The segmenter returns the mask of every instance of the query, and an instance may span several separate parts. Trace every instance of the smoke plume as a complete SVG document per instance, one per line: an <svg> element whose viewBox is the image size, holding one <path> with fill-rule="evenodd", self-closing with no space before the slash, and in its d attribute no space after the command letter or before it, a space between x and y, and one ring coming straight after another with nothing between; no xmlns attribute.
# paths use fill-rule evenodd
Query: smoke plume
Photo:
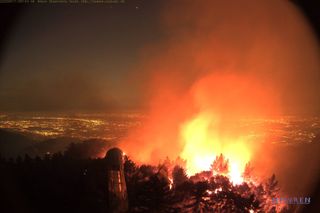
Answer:
<svg viewBox="0 0 320 213"><path fill-rule="evenodd" d="M155 44L151 44L143 49L140 68L142 73L147 74L148 80L144 89L149 105L148 116L141 127L131 132L127 138L122 141L121 147L138 162L157 163L167 156L173 160L184 152L188 142L184 140L183 129L199 119L205 115L212 116L213 120L205 121L205 133L196 133L199 147L204 136L210 145L220 144L221 148L206 146L214 151L217 149L221 150L230 143L242 139L242 133L233 124L245 118L254 118L296 113L312 113L319 112L319 75L319 54L318 45L311 30L305 20L296 8L287 1L218 1L188 1L173 1L163 7L163 12L160 18L160 23L165 33L165 39ZM251 161L261 152L259 141L253 141L245 140L242 144L250 150ZM270 159L268 153L263 153L260 159L267 159L271 168L275 160ZM196 152L198 146L192 146ZM215 139L208 139L211 135Z"/></svg>

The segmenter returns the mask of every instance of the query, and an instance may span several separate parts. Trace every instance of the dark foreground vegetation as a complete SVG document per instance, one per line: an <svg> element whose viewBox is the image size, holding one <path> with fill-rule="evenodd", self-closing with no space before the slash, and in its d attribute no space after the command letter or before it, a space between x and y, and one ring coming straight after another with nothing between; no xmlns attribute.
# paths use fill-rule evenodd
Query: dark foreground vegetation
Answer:
<svg viewBox="0 0 320 213"><path fill-rule="evenodd" d="M40 157L27 155L8 158L0 155L0 212L8 213L13 212L33 213L40 212L94 212L101 213L110 212L108 200L107 163L106 158L91 158L92 154L102 146L100 142L93 141L81 143L70 143L65 151L52 154L49 153ZM137 165L125 155L124 170L128 194L129 212L277 212L292 212L298 209L303 212L316 212L316 200L310 205L303 206L291 205L283 207L273 203L271 199L278 196L279 188L278 183L274 175L260 182L253 184L250 180L250 168L246 172L247 181L240 185L233 185L226 176L218 175L211 176L212 171L200 173L188 178L184 169L167 160L160 165L155 166L149 165ZM228 169L227 161L221 156L212 163L212 170L219 174Z"/></svg>
<svg viewBox="0 0 320 213"><path fill-rule="evenodd" d="M85 159L75 155L72 151L74 145L71 145L65 153L61 153L32 158L27 155L13 159L0 158L0 165L1 201L0 212L109 212L108 200L106 162L105 158L95 159ZM126 157L124 167L128 193L129 212L210 212L214 211L229 212L239 212L262 211L275 212L276 206L271 204L271 198L275 196L278 190L277 182L274 175L264 183L257 185L250 183L244 183L234 187L226 177L219 175L209 177L208 172L204 172L192 177L187 177L183 168L175 166L171 170L168 162L158 166L143 165L139 166ZM168 178L171 171L172 181Z"/></svg>

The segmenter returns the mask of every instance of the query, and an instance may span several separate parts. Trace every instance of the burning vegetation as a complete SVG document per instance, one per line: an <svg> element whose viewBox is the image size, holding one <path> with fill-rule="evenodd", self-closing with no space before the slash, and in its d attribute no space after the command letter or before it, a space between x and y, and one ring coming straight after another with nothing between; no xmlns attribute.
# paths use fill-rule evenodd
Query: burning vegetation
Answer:
<svg viewBox="0 0 320 213"><path fill-rule="evenodd" d="M274 174L269 178L260 174L256 176L254 166L266 162L263 167L274 168L271 150L266 148L264 138L254 139L256 130L250 128L249 132L242 129L244 119L270 118L274 115L281 115L285 106L294 106L297 110L313 103L313 97L318 87L315 80L318 76L314 71L320 67L318 60L318 45L301 15L291 4L285 1L266 1L258 3L252 0L232 3L219 1L177 1L164 4L159 18L163 34L160 39L142 49L141 59L137 64L138 71L130 76L140 84L138 88L146 92L140 97L148 110L146 118L139 127L131 131L116 144L133 159L126 157L123 165L121 151L114 149L109 159L89 159L97 149L89 149L88 144L71 145L64 154L56 154L43 159L26 157L23 162L21 158L15 162L0 159L0 168L10 175L0 178L3 183L11 181L11 173L16 177L27 195L33 199L33 208L39 212L51 205L50 201L59 198L72 204L66 205L62 202L52 210L59 211L61 206L78 206L78 209L70 208L68 212L106 212L120 206L112 204L117 203L120 194L125 211L135 212L275 212L293 210L283 204L273 203L273 199L279 197L280 189ZM51 195L40 207L35 201L43 199L41 191ZM106 151L104 144L98 143L102 154ZM258 130L261 135L265 135L266 126ZM88 156L78 159L81 152ZM33 184L40 182L40 186Z"/></svg>
<svg viewBox="0 0 320 213"><path fill-rule="evenodd" d="M84 151L89 148L78 144L70 145L64 153L46 154L43 158L39 157L32 158L27 155L23 158L19 156L15 159L7 159L0 157L0 167L4 174L0 176L1 189L6 197L2 198L5 204L0 207L1 212L18 212L22 209L32 212L42 212L46 207L52 206L47 212L151 212L277 212L292 212L298 209L298 205L289 205L273 201L281 197L279 184L274 175L262 179L255 176L255 170L249 163L245 165L244 172L240 174L242 182L234 182L232 177L229 160L222 154L216 156L207 170L196 172L189 176L186 169L186 161L180 158L172 161L168 158L157 165L151 164L140 164L136 163L118 149L111 146L105 158L88 158L86 152L79 152L79 149ZM28 204L16 205L16 199L21 200L28 197ZM79 146L77 152L74 146ZM17 190L9 193L13 188Z"/></svg>
<svg viewBox="0 0 320 213"><path fill-rule="evenodd" d="M252 168L248 164L242 176L243 178L241 183L234 183L230 174L229 161L221 154L212 162L210 170L198 172L191 176L188 175L183 167L174 163L182 163L180 158L177 162L173 162L168 159L158 166L143 165L139 166L137 165L127 157L125 157L124 167L127 184L130 211L135 212L234 212L285 212L289 210L287 206L272 203L272 199L277 197L279 192L278 183L274 175L264 181L253 181Z"/></svg>

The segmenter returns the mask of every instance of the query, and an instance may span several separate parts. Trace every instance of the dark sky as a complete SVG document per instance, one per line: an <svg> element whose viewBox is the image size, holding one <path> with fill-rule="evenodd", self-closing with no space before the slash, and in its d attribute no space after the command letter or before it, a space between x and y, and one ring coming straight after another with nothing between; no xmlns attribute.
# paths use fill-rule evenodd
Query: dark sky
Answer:
<svg viewBox="0 0 320 213"><path fill-rule="evenodd" d="M158 39L161 33L158 29L157 19L158 5L156 1L152 3L141 1L128 1L124 4L86 5L39 5L23 8L11 18L15 18L6 37L4 46L1 50L2 54L0 77L0 101L2 110L48 110L101 109L113 107L135 107L139 99L137 89L140 83L130 79L133 75L141 47Z"/></svg>
<svg viewBox="0 0 320 213"><path fill-rule="evenodd" d="M60 4L55 5L49 4L29 6L13 5L7 5L1 8L0 85L0 110L6 111L69 110L100 110L120 108L137 108L143 104L142 85L146 83L144 78L139 79L139 58L143 49L150 44L163 40L167 35L159 21L159 17L164 1L130 0L123 4L73 5ZM317 4L310 1L304 1L294 0L296 4L306 16L316 32L320 32L319 12L320 8Z"/></svg>

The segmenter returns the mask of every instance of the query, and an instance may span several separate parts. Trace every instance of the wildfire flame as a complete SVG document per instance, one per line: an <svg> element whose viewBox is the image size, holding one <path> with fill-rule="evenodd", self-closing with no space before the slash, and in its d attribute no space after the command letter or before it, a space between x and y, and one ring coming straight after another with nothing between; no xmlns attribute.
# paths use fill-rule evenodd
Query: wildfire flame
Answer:
<svg viewBox="0 0 320 213"><path fill-rule="evenodd" d="M153 163L166 157L171 159L182 158L185 162L185 168L188 175L190 176L203 171L213 171L212 175L220 174L226 176L235 184L239 184L244 181L242 176L248 163L255 160L256 151L260 149L260 143L252 136L259 132L264 133L264 128L254 130L250 127L250 134L246 129L242 129L245 124L244 120L265 115L275 110L274 104L272 100L272 93L256 80L246 76L240 76L232 74L220 75L213 74L204 77L195 82L185 96L180 98L173 98L171 103L160 102L152 113L147 123L131 135L123 144L123 149L131 153L134 151L136 159L141 162ZM228 162L228 171L220 172L215 171L211 168L216 158L222 155Z"/></svg>
<svg viewBox="0 0 320 213"><path fill-rule="evenodd" d="M235 138L237 137L224 136L219 133L219 118L211 113L201 113L190 121L186 122L181 129L181 137L185 144L185 145L180 157L186 160L186 167L188 175L193 175L202 171L207 171L211 169L211 166L215 158L222 153L229 161L229 171L227 175L234 184L238 184L243 182L242 174L246 165L250 160L251 155L248 143L247 144L243 137Z"/></svg>

